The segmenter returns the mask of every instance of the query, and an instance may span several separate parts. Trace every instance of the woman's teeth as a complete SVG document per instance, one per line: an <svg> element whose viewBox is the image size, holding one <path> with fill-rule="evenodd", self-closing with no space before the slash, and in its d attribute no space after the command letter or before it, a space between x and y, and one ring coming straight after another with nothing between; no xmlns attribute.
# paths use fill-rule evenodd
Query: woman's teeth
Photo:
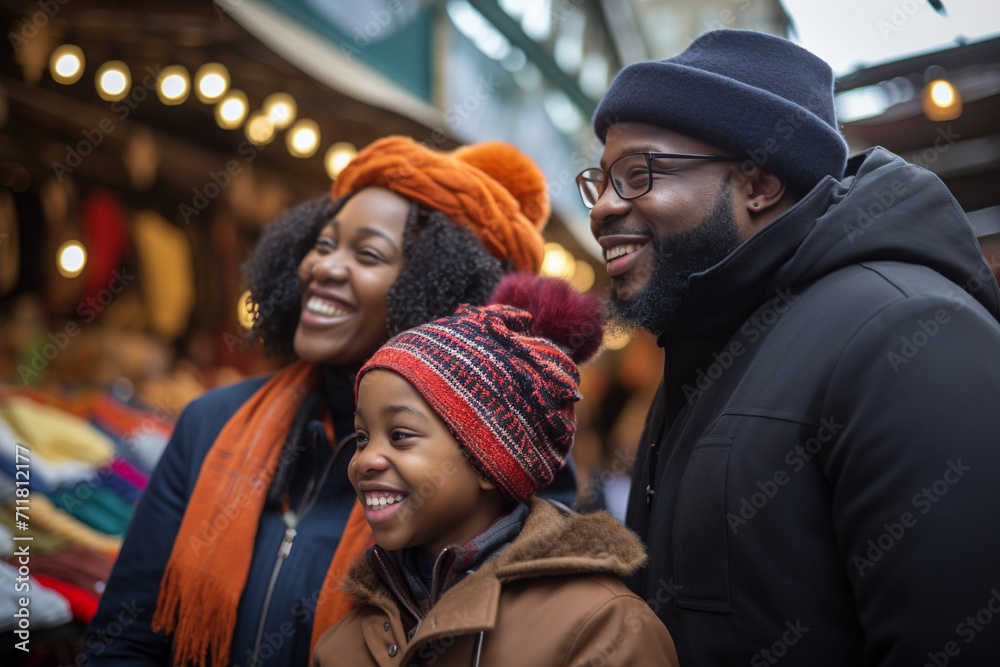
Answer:
<svg viewBox="0 0 1000 667"><path fill-rule="evenodd" d="M305 307L307 311L326 316L336 316L347 315L348 312L334 306L328 302L318 297L311 297L307 302Z"/></svg>
<svg viewBox="0 0 1000 667"><path fill-rule="evenodd" d="M365 499L366 506L370 509L379 509L401 501L405 498L405 494L399 494L392 496L381 495L377 496L373 494L366 494Z"/></svg>
<svg viewBox="0 0 1000 667"><path fill-rule="evenodd" d="M627 244L625 245L617 246L606 251L605 255L606 261L610 261L621 256L634 253L641 248L644 244Z"/></svg>

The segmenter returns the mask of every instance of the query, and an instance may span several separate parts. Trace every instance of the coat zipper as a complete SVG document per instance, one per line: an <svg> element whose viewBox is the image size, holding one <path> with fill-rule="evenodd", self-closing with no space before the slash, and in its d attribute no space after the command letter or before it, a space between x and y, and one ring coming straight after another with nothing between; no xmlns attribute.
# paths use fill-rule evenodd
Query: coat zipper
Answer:
<svg viewBox="0 0 1000 667"><path fill-rule="evenodd" d="M289 510L284 513L282 517L286 525L285 535L279 549L277 557L266 591L254 644L251 662L253 666L259 665L259 656L266 620L267 614L278 576L283 563L289 554L296 534L297 518L294 513Z"/></svg>
<svg viewBox="0 0 1000 667"><path fill-rule="evenodd" d="M380 569L388 575L382 578L389 586L395 596L404 606L407 610L418 622L418 628L422 618L422 616L418 609L413 605L408 594L404 595L394 579L391 575L391 571L385 562L380 549L376 548L373 553L378 562Z"/></svg>
<svg viewBox="0 0 1000 667"><path fill-rule="evenodd" d="M650 443L649 460L649 467L648 484L645 491L645 498L647 506L651 506L655 492L655 482L658 459L659 443L657 440Z"/></svg>
<svg viewBox="0 0 1000 667"><path fill-rule="evenodd" d="M418 631L423 620L409 595L404 593L398 585L395 578L392 574L393 570L386 564L380 548L376 547L372 552L382 573L381 579L390 589L396 598L417 621L416 627L411 630L412 635ZM473 640L472 667L480 667L481 654L484 631L479 631ZM435 573L435 582L438 577Z"/></svg>
<svg viewBox="0 0 1000 667"><path fill-rule="evenodd" d="M251 667L256 667L260 664L259 657L269 607L281 568L283 563L290 553L294 539L297 534L296 527L301 520L315 504L340 453L348 441L354 438L357 434L352 433L340 441L336 446L333 454L322 475L319 483L315 488L313 494L305 494L311 497L303 498L301 505L302 513L299 517L295 512L289 509L283 513L282 518L286 526L285 535L279 548L274 567L265 592L265 597L263 601L253 648L253 652L248 663Z"/></svg>
<svg viewBox="0 0 1000 667"><path fill-rule="evenodd" d="M474 641L472 667L479 667L480 664L482 644L484 636L484 631L480 631Z"/></svg>

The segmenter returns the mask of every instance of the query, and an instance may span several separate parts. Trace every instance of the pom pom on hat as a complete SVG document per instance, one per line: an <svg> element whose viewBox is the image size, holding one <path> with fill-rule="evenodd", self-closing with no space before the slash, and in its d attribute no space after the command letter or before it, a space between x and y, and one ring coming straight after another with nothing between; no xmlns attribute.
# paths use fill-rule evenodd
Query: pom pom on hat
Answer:
<svg viewBox="0 0 1000 667"><path fill-rule="evenodd" d="M360 151L340 174L332 186L332 196L336 198L370 187L384 187L426 207L444 212L454 223L469 227L494 256L520 270L538 272L545 252L541 231L549 217L550 207L546 182L543 174L530 158L514 146L501 142L489 142L463 147L450 152L434 150L403 136L389 136L374 142Z"/></svg>
<svg viewBox="0 0 1000 667"><path fill-rule="evenodd" d="M551 212L547 183L543 173L536 163L520 150L507 142L493 141L459 147L452 152L456 158L479 169L494 178L510 192L518 202L522 212L539 231L543 231Z"/></svg>
<svg viewBox="0 0 1000 667"><path fill-rule="evenodd" d="M455 314L401 333L380 348L357 374L357 387L366 372L376 368L393 371L407 379L443 420L478 472L511 500L522 502L550 483L569 455L576 429L574 404L580 399L577 360L586 360L597 351L603 336L601 302L595 295L578 293L564 280L514 274L503 278L493 297L508 302L477 306L462 305Z"/></svg>
<svg viewBox="0 0 1000 667"><path fill-rule="evenodd" d="M514 274L506 275L495 288L489 300L492 303L509 305L532 314L531 334L546 338L563 348L576 363L582 363L590 359L599 349L603 339L603 328L601 304L595 294L579 292L565 280L553 278L541 278L528 274Z"/></svg>

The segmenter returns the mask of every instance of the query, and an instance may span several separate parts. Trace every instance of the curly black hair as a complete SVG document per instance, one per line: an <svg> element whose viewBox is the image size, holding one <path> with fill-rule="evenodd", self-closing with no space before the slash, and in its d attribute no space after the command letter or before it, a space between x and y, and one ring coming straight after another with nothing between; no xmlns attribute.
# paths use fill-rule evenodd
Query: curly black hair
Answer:
<svg viewBox="0 0 1000 667"><path fill-rule="evenodd" d="M490 254L471 230L453 223L441 212L426 209L413 202L404 228L403 251L406 262L387 295L389 336L452 313L460 303L484 303L504 273L504 264ZM301 311L301 297L298 268L302 260L313 246L321 230L339 211L350 195L335 201L324 195L290 208L266 227L242 270L256 317L249 334L249 341L262 340L267 354L281 358L294 358L293 342Z"/></svg>

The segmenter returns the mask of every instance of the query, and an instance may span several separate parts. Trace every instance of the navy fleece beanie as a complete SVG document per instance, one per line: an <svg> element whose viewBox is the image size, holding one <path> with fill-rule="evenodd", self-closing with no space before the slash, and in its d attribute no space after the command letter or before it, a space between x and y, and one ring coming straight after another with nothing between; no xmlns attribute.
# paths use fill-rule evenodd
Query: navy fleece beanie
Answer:
<svg viewBox="0 0 1000 667"><path fill-rule="evenodd" d="M662 127L706 142L756 164L802 193L809 191L826 175L841 179L846 165L848 146L839 132L834 110L832 70L823 60L785 39L758 32L738 30L720 30L702 34L682 53L668 60L637 62L621 70L599 104L593 120L596 135L605 143L609 127L618 123L637 122Z"/></svg>

